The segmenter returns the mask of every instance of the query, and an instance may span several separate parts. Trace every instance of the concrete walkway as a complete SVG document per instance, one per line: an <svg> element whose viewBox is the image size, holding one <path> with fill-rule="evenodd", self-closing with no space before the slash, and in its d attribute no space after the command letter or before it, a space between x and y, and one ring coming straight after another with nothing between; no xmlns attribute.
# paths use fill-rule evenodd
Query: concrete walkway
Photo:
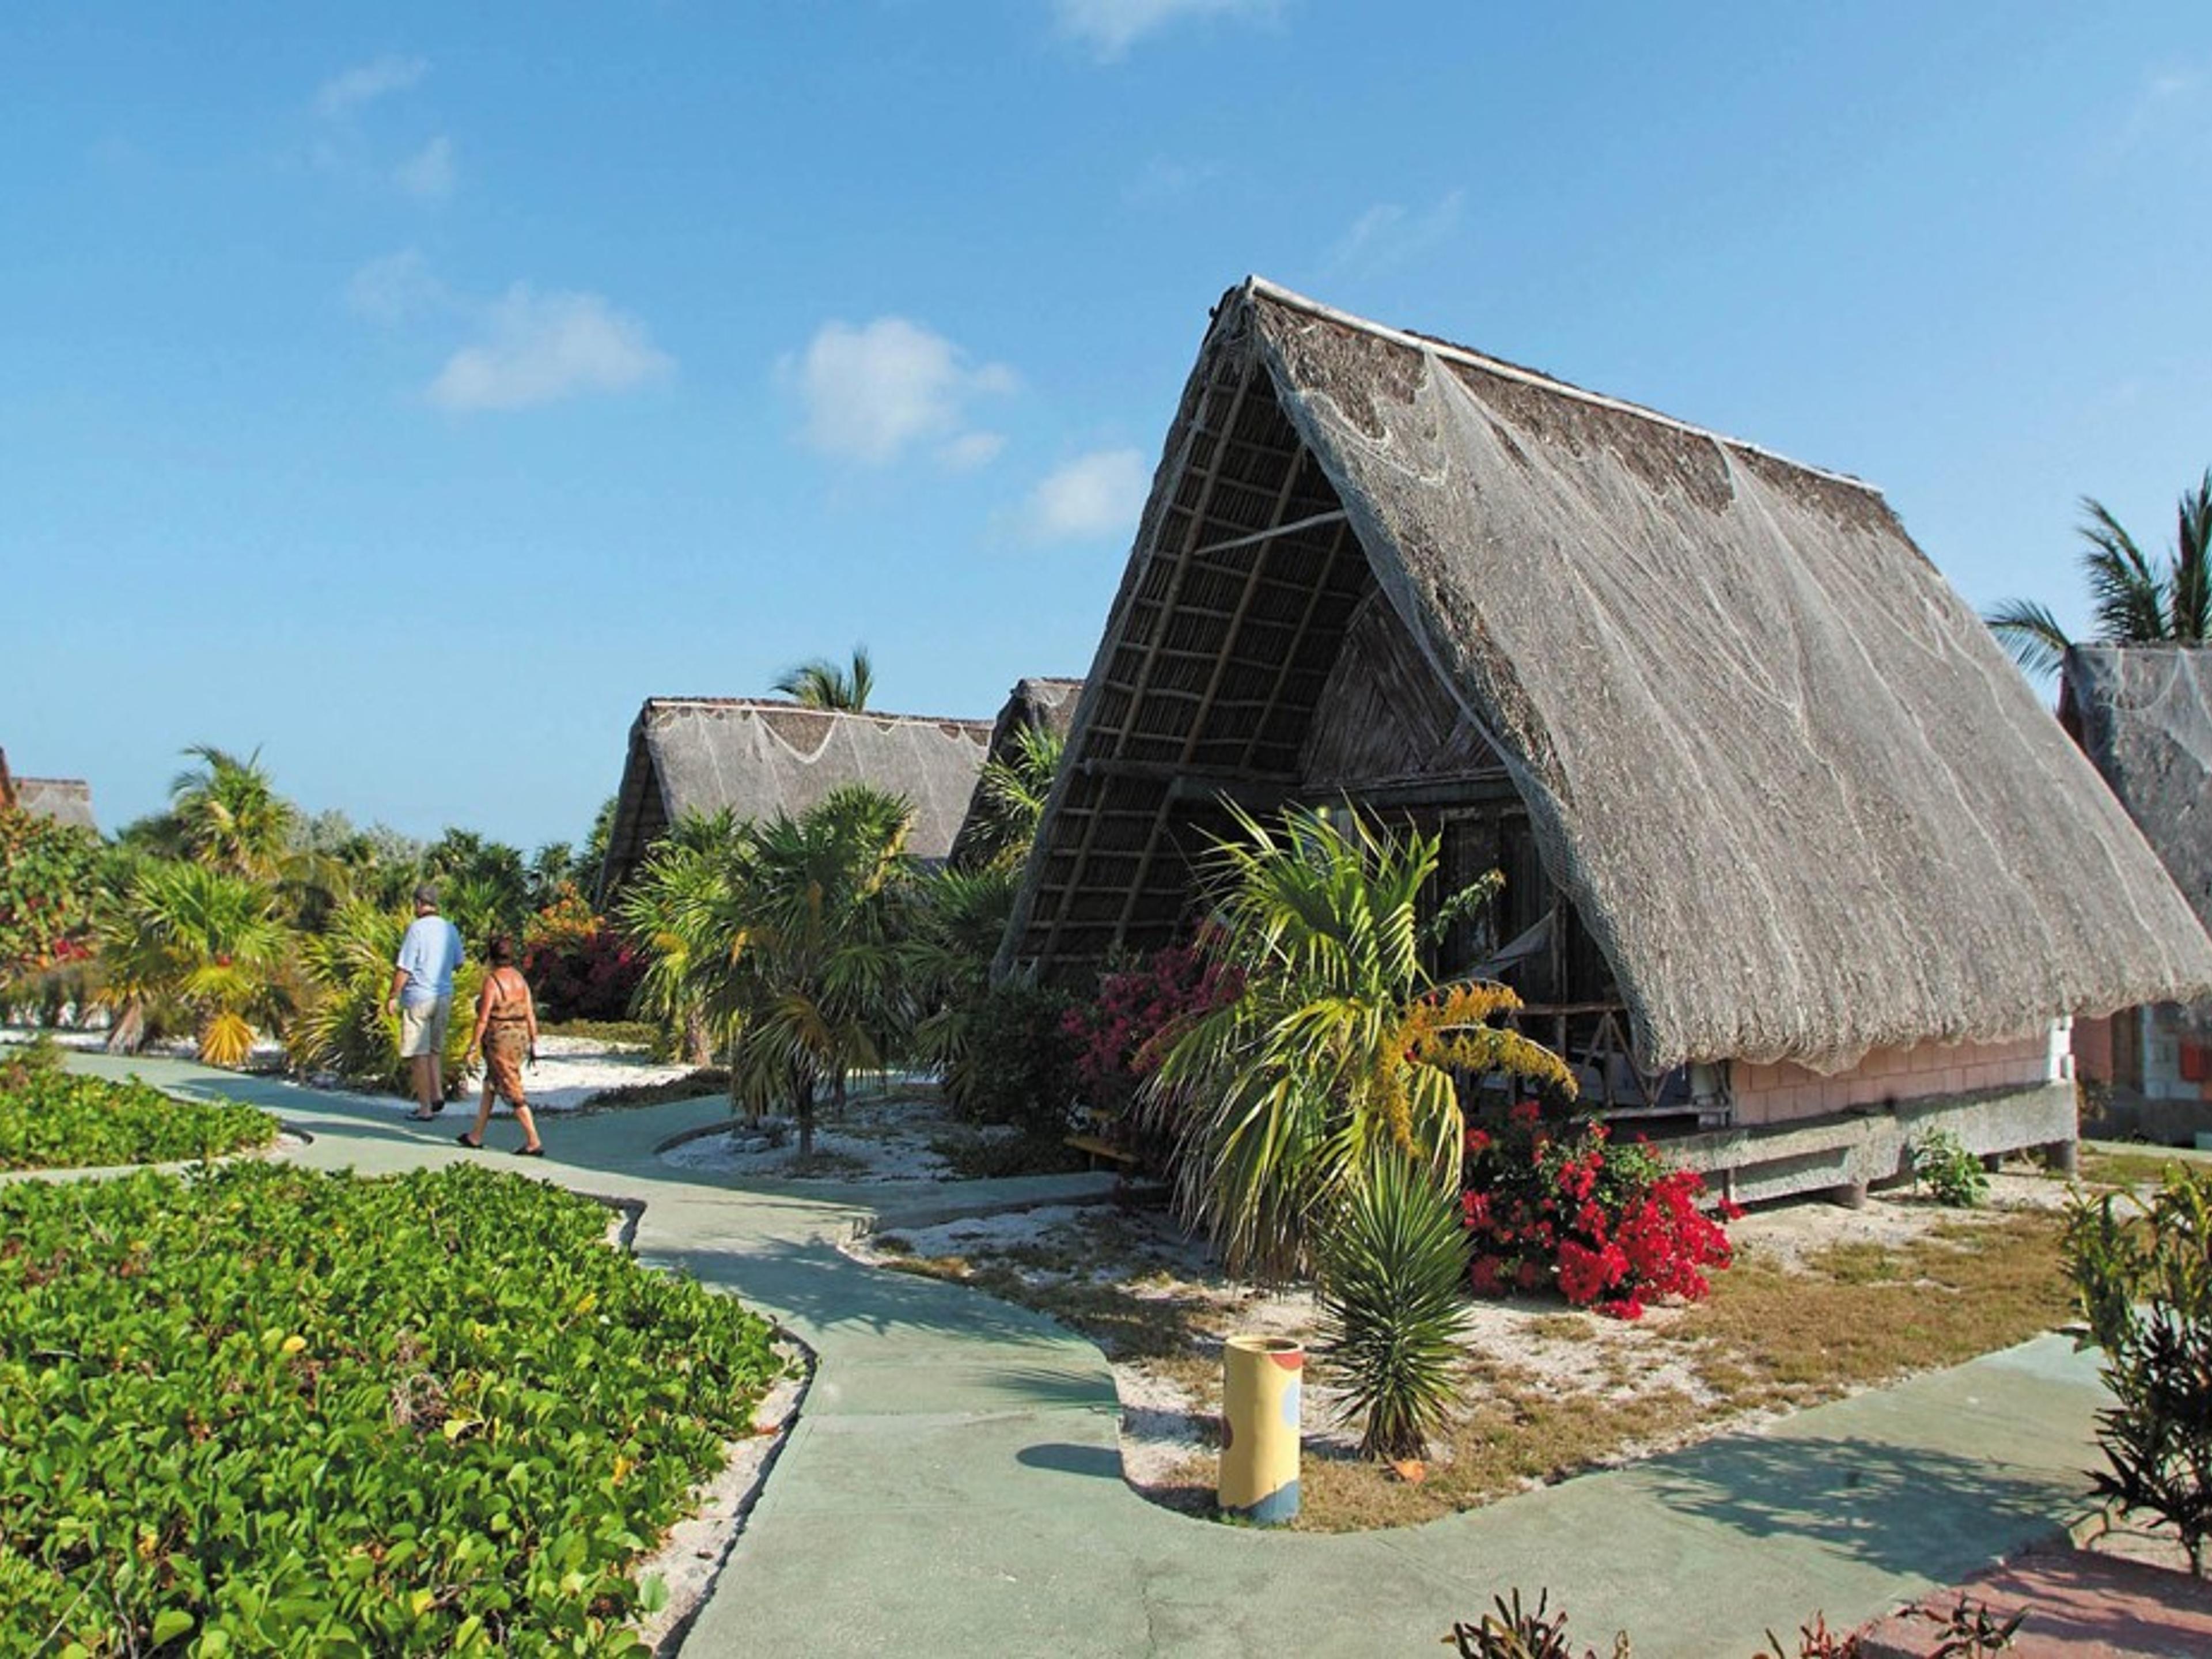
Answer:
<svg viewBox="0 0 2212 1659"><path fill-rule="evenodd" d="M469 1156L645 1206L636 1246L647 1260L684 1268L781 1322L819 1357L799 1424L684 1650L687 1656L1382 1654L1432 1654L1455 1618L1478 1616L1496 1594L1546 1589L1571 1612L1577 1651L1628 1629L1638 1659L1748 1656L1814 1614L1846 1631L2050 1533L2081 1511L2099 1390L2091 1358L2052 1337L1745 1433L1403 1531L1335 1536L1263 1534L1177 1516L1138 1498L1120 1478L1114 1381L1097 1348L1041 1318L963 1288L860 1267L835 1243L870 1217L907 1227L976 1207L1094 1194L1103 1176L894 1187L726 1186L658 1160L653 1146L722 1115L715 1101L544 1122L550 1157L541 1164L457 1148L455 1111L425 1127L359 1100L168 1062L78 1057L86 1070L135 1071L175 1091L252 1100L314 1136L299 1162L383 1173ZM495 1150L517 1139L503 1117L489 1136Z"/></svg>

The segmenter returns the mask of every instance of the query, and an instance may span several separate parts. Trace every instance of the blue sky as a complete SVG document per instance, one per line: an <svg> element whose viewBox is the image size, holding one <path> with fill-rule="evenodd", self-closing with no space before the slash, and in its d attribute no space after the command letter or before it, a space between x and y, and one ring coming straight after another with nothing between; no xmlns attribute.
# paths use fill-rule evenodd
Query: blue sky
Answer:
<svg viewBox="0 0 2212 1659"><path fill-rule="evenodd" d="M2041 596L2080 627L2075 498L2098 495L2151 544L2169 544L2174 498L2211 461L2212 13L2201 4L1329 4L1322 0L864 0L845 4L93 6L19 0L0 22L0 743L19 772L88 776L106 825L156 808L188 743L255 749L295 799L425 836L459 823L525 845L577 836L618 778L627 726L647 694L758 694L791 663L868 643L885 708L988 716L1018 676L1085 672L1208 307L1249 271L1875 482L1970 602Z"/></svg>

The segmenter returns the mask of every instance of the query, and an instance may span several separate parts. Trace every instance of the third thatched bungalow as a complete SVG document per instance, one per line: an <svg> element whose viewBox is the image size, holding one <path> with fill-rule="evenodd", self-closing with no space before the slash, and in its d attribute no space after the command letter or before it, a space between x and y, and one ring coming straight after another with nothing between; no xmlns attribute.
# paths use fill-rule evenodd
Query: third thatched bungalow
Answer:
<svg viewBox="0 0 2212 1659"><path fill-rule="evenodd" d="M2063 671L2060 717L2147 839L2200 919L2212 925L2212 653L2201 647L2145 644L2083 646L2069 653ZM2083 1021L2075 1044L2082 1076L2113 1085L2114 1127L2183 1143L2212 1128L2212 1008L2168 1002L2123 1009L2108 1020Z"/></svg>
<svg viewBox="0 0 2212 1659"><path fill-rule="evenodd" d="M1873 488L1465 349L1352 318L1255 279L1224 296L1188 382L1085 691L1000 965L1074 983L1111 954L1183 938L1194 921L1194 860L1231 825L1220 803L1353 802L1440 831L1451 884L1500 866L1508 884L1493 915L1451 941L1439 969L1496 973L1522 991L1528 1030L1565 1050L1593 1103L1683 1132L1673 1149L1751 1195L1863 1186L1896 1174L1911 1135L1942 1124L1982 1154L2074 1143L2069 1017L2212 992L2212 942L2132 823Z"/></svg>
<svg viewBox="0 0 2212 1659"><path fill-rule="evenodd" d="M1064 740L1071 726L1083 682L1066 678L1030 677L1018 680L993 723L985 763L1012 763L1024 734L1041 731ZM988 839L986 780L980 775L963 821L951 849L949 862L957 869L976 864Z"/></svg>
<svg viewBox="0 0 2212 1659"><path fill-rule="evenodd" d="M601 881L603 895L617 889L679 815L732 808L742 819L801 813L842 784L863 783L905 799L915 811L907 850L924 861L944 861L963 820L992 729L988 722L864 712L825 711L775 700L752 698L656 698L647 701L633 725Z"/></svg>

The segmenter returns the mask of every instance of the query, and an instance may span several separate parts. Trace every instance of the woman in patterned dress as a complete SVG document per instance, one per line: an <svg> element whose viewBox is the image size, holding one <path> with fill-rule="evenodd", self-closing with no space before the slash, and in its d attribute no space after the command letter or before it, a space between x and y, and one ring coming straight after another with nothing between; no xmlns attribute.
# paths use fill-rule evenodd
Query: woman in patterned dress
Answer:
<svg viewBox="0 0 2212 1659"><path fill-rule="evenodd" d="M462 1145L480 1150L496 1096L507 1099L526 1139L517 1155L544 1156L544 1151L525 1092L521 1073L526 1058L533 1064L538 1032L534 1002L527 981L514 965L514 951L511 939L503 935L492 939L487 953L489 966L477 1002L476 1023L467 1051L482 1049L486 1073L474 1128L456 1137Z"/></svg>

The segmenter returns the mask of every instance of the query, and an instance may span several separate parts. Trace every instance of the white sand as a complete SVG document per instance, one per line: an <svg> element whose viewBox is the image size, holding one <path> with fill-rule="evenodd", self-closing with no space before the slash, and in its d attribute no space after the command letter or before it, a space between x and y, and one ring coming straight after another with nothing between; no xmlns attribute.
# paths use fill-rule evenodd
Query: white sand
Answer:
<svg viewBox="0 0 2212 1659"><path fill-rule="evenodd" d="M894 1093L855 1095L835 1117L826 1102L817 1108L813 1164L799 1168L797 1125L787 1117L768 1117L682 1143L662 1155L665 1161L687 1170L752 1178L812 1178L860 1183L951 1181L957 1172L933 1144L949 1138L993 1134L945 1117L940 1104L933 1097Z"/></svg>

